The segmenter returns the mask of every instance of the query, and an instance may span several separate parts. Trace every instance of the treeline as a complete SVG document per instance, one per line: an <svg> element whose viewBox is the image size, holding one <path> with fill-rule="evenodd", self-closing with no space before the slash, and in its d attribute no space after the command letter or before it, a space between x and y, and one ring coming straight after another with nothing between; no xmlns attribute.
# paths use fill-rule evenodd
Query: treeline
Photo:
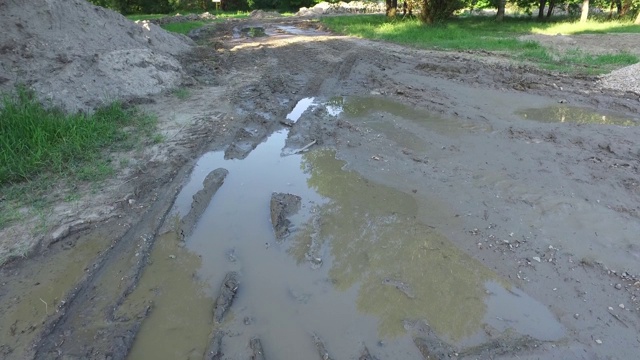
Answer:
<svg viewBox="0 0 640 360"><path fill-rule="evenodd" d="M496 19L500 21L504 17L507 6L513 6L530 13L536 10L538 19L543 19L552 15L554 9L562 9L571 15L579 14L582 21L586 21L591 9L608 10L618 18L639 15L635 23L640 23L640 0L386 0L387 15L394 16L400 10L418 15L425 23L432 23L445 20L461 9L468 9L497 8L497 14Z"/></svg>
<svg viewBox="0 0 640 360"><path fill-rule="evenodd" d="M640 0L385 0L387 8L387 14L393 16L399 11L411 13L418 16L424 21L430 23L444 20L460 9L498 8L498 21L503 17L507 6L513 6L525 11L531 12L535 11L540 20L553 14L553 9L561 8L569 13L587 15L585 11L591 8L609 10L618 17L629 17L638 15L637 20L640 24ZM92 3L118 11L123 14L140 14L169 13L179 11L210 11L216 9L216 4L211 0L88 0ZM244 11L258 9L274 9L284 11L297 11L302 7L310 7L323 0L221 0L220 6L222 10L231 11ZM341 0L324 0L330 2L337 2Z"/></svg>
<svg viewBox="0 0 640 360"><path fill-rule="evenodd" d="M157 13L161 14L179 11L210 11L216 9L216 3L211 0L87 0L93 4L114 10L124 14L152 14ZM220 4L222 10L233 11L244 11L258 9L274 9L288 11L296 11L301 7L311 7L322 0L222 0Z"/></svg>

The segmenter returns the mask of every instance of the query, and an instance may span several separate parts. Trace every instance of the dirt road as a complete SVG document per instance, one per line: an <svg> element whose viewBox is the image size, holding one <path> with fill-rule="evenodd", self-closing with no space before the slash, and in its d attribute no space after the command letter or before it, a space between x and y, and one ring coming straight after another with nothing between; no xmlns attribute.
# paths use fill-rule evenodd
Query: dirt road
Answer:
<svg viewBox="0 0 640 360"><path fill-rule="evenodd" d="M564 359L635 359L640 341L640 254L639 95L598 89L596 79L552 74L486 53L425 51L323 33L307 20L257 20L226 22L201 36L202 47L183 61L193 80L186 100L167 94L142 107L159 115L166 142L146 152L93 200L74 205L82 209L32 256L3 266L0 275L0 354L3 358L172 359L320 358L353 359L487 358ZM296 195L297 208L274 216L272 192ZM277 240L269 221L280 217L279 231L285 239Z"/></svg>

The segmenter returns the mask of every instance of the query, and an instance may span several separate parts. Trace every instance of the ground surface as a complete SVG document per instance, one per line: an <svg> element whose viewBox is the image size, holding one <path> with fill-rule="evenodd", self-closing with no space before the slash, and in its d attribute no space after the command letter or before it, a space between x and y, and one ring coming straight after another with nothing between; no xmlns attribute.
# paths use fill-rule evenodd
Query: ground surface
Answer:
<svg viewBox="0 0 640 360"><path fill-rule="evenodd" d="M370 108L368 121L358 117L337 119L320 108L305 113L291 130L287 145L298 149L315 140L316 146L335 150L336 158L346 161L345 169L357 171L365 180L404 194L418 205L415 217L448 238L461 252L544 305L565 330L560 339L508 340L493 328L485 328L487 341L477 348L457 353L426 335L413 341L425 359L430 351L478 357L568 359L635 358L640 337L640 242L639 127L610 125L608 118L629 126L640 122L640 96L598 88L597 79L552 74L483 53L432 52L314 32L315 23L292 19L229 21L200 36L203 45L182 61L184 69L195 79L185 100L172 95L154 97L144 108L159 115L166 142L144 151L127 155L131 165L97 191L81 190L76 203L62 203L54 211L67 214L53 233L47 233L40 248L27 258L11 262L0 268L0 353L3 358L126 358L145 319L153 312L152 291L136 299L136 286L152 263L150 255L163 232L180 229L179 221L168 214L199 155L210 150L225 150L225 158L242 159L271 134L299 100L309 97ZM434 120L425 125L416 124L407 108L432 114ZM242 28L263 27L269 36L248 38ZM414 293L400 280L384 280L412 299ZM13 236L31 236L16 229ZM379 349L368 346L373 357ZM177 244L168 257L180 251ZM579 123L564 122L574 116ZM197 351L188 358L202 358ZM427 208L439 203L437 210Z"/></svg>

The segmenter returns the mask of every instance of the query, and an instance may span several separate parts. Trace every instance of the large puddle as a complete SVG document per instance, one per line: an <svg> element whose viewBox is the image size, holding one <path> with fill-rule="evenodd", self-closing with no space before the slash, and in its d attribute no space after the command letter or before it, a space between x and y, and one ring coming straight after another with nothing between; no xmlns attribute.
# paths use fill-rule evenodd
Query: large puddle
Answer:
<svg viewBox="0 0 640 360"><path fill-rule="evenodd" d="M600 113L590 109L563 105L555 105L544 108L535 108L518 111L517 114L527 119L543 122L549 122L585 124L615 125L622 126L638 126L640 119L634 119L613 114Z"/></svg>
<svg viewBox="0 0 640 360"><path fill-rule="evenodd" d="M357 358L365 344L373 356L384 359L417 359L422 355L413 344L410 324L420 321L426 322L440 338L459 347L474 346L487 340L487 327L499 332L514 332L543 340L556 340L564 335L564 329L547 308L459 250L437 230L417 220L421 209L413 195L371 182L354 172L345 170L345 164L330 150L320 149L301 154L283 156L287 132L283 130L275 133L242 160L225 160L223 152L208 153L199 160L189 182L178 197L174 211L183 215L188 211L192 195L201 188L204 177L212 170L222 167L230 172L183 247L176 237L166 236L160 239L152 255L152 262L130 302L153 298L154 310L144 322L129 357L171 354L171 358L202 358L213 325L212 316L213 301L227 272L238 271L240 279L238 294L221 327L226 332L222 345L225 358L248 358L250 339L260 337L267 359L316 358L318 353L313 339L314 335L323 340L330 355L336 359ZM291 234L282 241L276 241L270 219L270 199L273 192L291 193L302 197L301 211L292 218ZM434 203L429 212L445 218L448 212ZM330 104L347 112L345 103ZM412 118L403 108L397 114ZM300 116L290 113L294 122Z"/></svg>

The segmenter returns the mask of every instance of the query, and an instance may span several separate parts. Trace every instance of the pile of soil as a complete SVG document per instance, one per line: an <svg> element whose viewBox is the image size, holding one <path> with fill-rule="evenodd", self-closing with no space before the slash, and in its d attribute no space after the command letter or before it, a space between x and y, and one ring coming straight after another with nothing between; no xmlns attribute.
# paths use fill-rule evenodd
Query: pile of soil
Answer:
<svg viewBox="0 0 640 360"><path fill-rule="evenodd" d="M83 0L49 0L45 1L27 0L22 1L12 0L0 2L0 25L4 34L0 39L0 92L10 92L19 84L23 84L34 90L41 101L71 111L90 111L96 107L117 99L127 100L145 97L179 85L185 73L175 57L190 50L193 42L186 37L169 33L149 22L134 23L117 13L100 7L94 6Z"/></svg>
<svg viewBox="0 0 640 360"><path fill-rule="evenodd" d="M328 14L365 13L381 13L385 11L385 6L384 2L365 2L359 1L331 3L325 2L323 1L310 8L303 7L295 14L298 16L308 16L313 17Z"/></svg>
<svg viewBox="0 0 640 360"><path fill-rule="evenodd" d="M158 25L163 25L173 23L180 23L194 21L210 21L216 19L216 16L208 12L205 12L201 14L189 14L185 15L177 14L173 16L166 16L161 18L148 20L152 23Z"/></svg>

